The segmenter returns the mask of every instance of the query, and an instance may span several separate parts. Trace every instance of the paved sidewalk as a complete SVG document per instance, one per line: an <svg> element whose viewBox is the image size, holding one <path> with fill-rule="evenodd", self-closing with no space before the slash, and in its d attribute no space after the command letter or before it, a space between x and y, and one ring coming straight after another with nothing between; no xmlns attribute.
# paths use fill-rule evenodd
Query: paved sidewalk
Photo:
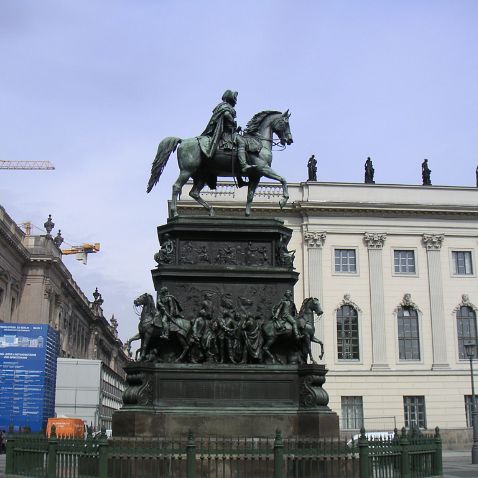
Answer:
<svg viewBox="0 0 478 478"><path fill-rule="evenodd" d="M472 465L471 462L471 447L470 450L464 451L455 451L443 450L443 478L478 478L478 465Z"/></svg>

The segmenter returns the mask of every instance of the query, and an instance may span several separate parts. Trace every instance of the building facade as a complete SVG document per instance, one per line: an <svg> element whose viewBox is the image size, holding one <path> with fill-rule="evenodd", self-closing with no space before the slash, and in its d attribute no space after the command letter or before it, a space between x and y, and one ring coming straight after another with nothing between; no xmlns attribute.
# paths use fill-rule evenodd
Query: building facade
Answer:
<svg viewBox="0 0 478 478"><path fill-rule="evenodd" d="M57 376L55 413L58 417L63 416L79 418L83 419L87 425L92 425L94 430L99 430L102 426L111 431L113 412L122 407L122 394L125 388L124 379L100 360L88 360L59 358L57 362L58 366Z"/></svg>
<svg viewBox="0 0 478 478"><path fill-rule="evenodd" d="M50 234L42 235L26 235L15 223L0 205L0 322L11 323L48 324L60 333L59 357L64 357L100 360L118 374L124 376L123 368L128 360L117 332L117 323L114 318L109 322L103 315L101 294L95 291L93 301L89 301L77 284L62 260L62 254Z"/></svg>
<svg viewBox="0 0 478 478"><path fill-rule="evenodd" d="M288 249L295 250L295 267L301 274L294 291L297 306L308 296L320 298L325 314L316 322L316 334L325 344L324 362L329 370L326 386L332 409L340 414L342 430L355 430L363 423L369 431L416 426L423 428L438 426L448 431L448 440L461 439L469 434L471 394L469 361L464 352L464 341L477 339L478 289L478 189L462 187L420 186L307 182L289 185L290 200L282 212L277 205L282 189L271 182L260 184L254 201L253 216L280 217L294 232ZM235 188L233 183L224 182L214 191L204 191L203 197L214 205L217 215L243 215L247 190ZM182 214L205 214L203 210L184 193L179 207Z"/></svg>

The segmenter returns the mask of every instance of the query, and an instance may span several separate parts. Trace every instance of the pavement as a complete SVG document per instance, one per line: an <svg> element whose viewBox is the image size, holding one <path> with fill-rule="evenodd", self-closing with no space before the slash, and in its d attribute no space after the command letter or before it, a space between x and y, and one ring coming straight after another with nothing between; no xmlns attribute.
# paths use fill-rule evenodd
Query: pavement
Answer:
<svg viewBox="0 0 478 478"><path fill-rule="evenodd" d="M471 450L463 451L455 451L443 450L443 478L478 478L478 465L471 465ZM0 457L0 478L5 478L5 467L6 455L2 454Z"/></svg>

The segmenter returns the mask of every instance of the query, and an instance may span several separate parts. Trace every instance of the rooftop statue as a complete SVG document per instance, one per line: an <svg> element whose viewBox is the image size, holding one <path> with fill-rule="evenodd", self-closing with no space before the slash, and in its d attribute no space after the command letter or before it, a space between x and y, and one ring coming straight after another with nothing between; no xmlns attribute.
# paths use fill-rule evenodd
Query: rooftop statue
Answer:
<svg viewBox="0 0 478 478"><path fill-rule="evenodd" d="M192 177L193 185L189 195L209 211L210 216L214 215L214 209L199 195L205 185L215 190L218 177L235 177L239 187L247 184L248 188L247 201L245 214L249 217L256 188L263 176L280 182L282 186L282 197L279 202L281 209L285 205L289 197L286 180L271 168L272 158L273 134L277 135L282 146L291 145L293 141L289 125L290 112L263 111L256 114L248 123L243 133L237 126L235 108L238 93L227 89L222 98L222 102L215 107L207 127L200 136L186 139L167 137L159 144L157 154L153 163L147 189L148 194L158 182L172 152L176 151L180 172L172 188L171 217L177 216L177 199L181 192L183 185ZM247 182L243 181L242 176L249 178Z"/></svg>
<svg viewBox="0 0 478 478"><path fill-rule="evenodd" d="M429 168L428 163L428 159L425 159L422 164L422 184L425 185L432 185L431 180L431 171Z"/></svg>
<svg viewBox="0 0 478 478"><path fill-rule="evenodd" d="M364 166L365 170L365 184L375 184L374 177L374 170L372 161L370 157L368 157L366 161Z"/></svg>
<svg viewBox="0 0 478 478"><path fill-rule="evenodd" d="M315 155L312 155L309 159L307 164L308 170L308 181L317 181L317 160L315 159Z"/></svg>

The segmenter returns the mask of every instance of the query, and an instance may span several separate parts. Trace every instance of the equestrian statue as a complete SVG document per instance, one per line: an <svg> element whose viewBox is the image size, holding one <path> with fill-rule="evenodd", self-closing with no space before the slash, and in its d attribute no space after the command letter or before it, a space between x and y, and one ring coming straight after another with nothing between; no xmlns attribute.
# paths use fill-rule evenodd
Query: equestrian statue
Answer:
<svg viewBox="0 0 478 478"><path fill-rule="evenodd" d="M147 188L148 194L158 182L172 152L176 151L180 173L172 187L171 216L177 217L177 200L185 183L192 177L193 184L189 195L208 210L210 216L214 215L213 207L199 195L206 184L211 190L216 188L218 177L235 177L239 187L247 184L248 190L245 215L250 216L252 203L256 189L263 176L280 182L282 186L282 197L279 202L281 208L285 206L289 197L286 179L271 169L272 158L273 134L278 136L280 144L284 147L293 143L289 125L290 112L268 111L257 112L248 123L243 133L237 125L235 108L238 93L228 89L222 96L222 102L215 107L210 120L202 134L196 137L185 139L174 137L167 137L161 141L151 168L151 174ZM247 177L248 181L244 182L242 177Z"/></svg>

